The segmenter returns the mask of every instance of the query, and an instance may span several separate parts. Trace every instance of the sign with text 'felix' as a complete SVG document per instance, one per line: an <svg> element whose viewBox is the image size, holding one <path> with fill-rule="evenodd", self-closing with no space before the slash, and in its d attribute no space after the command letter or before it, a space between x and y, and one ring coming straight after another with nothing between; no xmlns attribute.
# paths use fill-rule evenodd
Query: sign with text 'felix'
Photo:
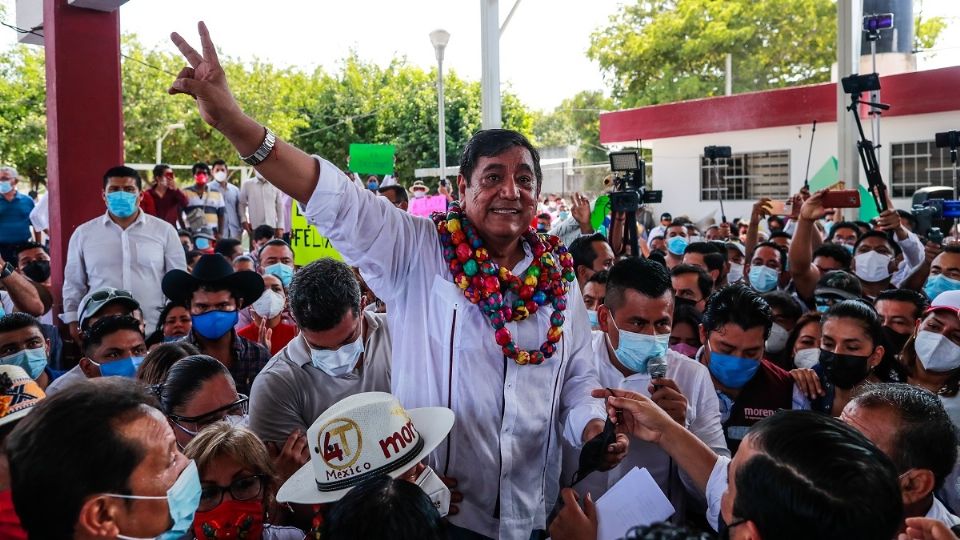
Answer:
<svg viewBox="0 0 960 540"><path fill-rule="evenodd" d="M327 257L342 261L342 257L331 244L330 240L320 235L314 226L309 224L304 216L299 213L299 204L292 204L291 220L290 243L295 255L295 265L304 266L315 260Z"/></svg>

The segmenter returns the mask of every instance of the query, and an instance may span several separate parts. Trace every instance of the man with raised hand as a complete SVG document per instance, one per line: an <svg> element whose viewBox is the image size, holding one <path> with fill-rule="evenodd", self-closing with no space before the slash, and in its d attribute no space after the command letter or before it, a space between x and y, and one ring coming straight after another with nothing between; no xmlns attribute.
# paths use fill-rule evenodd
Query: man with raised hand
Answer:
<svg viewBox="0 0 960 540"><path fill-rule="evenodd" d="M534 531L542 530L559 481L560 457L559 437L576 446L602 433L605 416L602 403L588 394L596 383L586 310L573 276L572 258L555 237L537 235L530 230L542 181L538 152L521 134L506 130L482 130L465 145L457 182L463 200L453 203L448 213L429 220L400 211L385 199L359 187L327 160L301 152L243 113L231 93L205 24L199 24L203 55L175 33L171 37L191 65L182 70L169 91L195 97L202 119L225 135L248 164L299 203L303 214L352 266L359 267L368 284L389 306L389 324L395 331L392 391L406 407L446 406L454 410L458 420L447 442L433 452L428 462L440 475L456 478L465 497L453 521L455 537L495 537L527 540ZM622 435L605 448L605 465L616 466L628 449L627 438Z"/></svg>

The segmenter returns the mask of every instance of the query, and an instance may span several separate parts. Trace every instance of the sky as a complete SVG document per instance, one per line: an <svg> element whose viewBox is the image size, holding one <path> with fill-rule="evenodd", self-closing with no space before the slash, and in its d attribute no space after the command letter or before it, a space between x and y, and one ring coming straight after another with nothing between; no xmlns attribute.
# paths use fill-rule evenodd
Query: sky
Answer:
<svg viewBox="0 0 960 540"><path fill-rule="evenodd" d="M121 31L136 33L144 44L176 52L168 38L170 31L178 31L199 49L196 21L205 20L220 54L248 60L256 57L284 67L293 66L309 71L318 66L333 70L352 48L363 59L385 65L394 57L406 57L409 63L428 69L437 63L428 33L440 27L450 32L451 38L445 54L444 68L471 80L479 80L481 71L479 0L347 0L130 0L120 8ZM549 110L581 90L606 90L599 66L586 57L591 33L606 23L625 1L631 3L635 0L521 0L500 41L501 83L533 109ZM960 0L923 0L924 16L948 16L948 26L936 48L941 50L933 59L921 54L918 60L920 70L960 64ZM0 50L15 42L15 32L0 28ZM504 20L516 0L500 0L500 21ZM0 0L7 10L8 22L14 23L15 0ZM23 2L38 2L43 0L19 0Z"/></svg>

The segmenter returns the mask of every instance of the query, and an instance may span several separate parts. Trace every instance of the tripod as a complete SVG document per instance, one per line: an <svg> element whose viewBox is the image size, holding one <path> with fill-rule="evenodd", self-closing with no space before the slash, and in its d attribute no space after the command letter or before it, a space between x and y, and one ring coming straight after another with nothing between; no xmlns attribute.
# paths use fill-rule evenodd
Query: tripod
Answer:
<svg viewBox="0 0 960 540"><path fill-rule="evenodd" d="M867 177L869 191L873 196L878 212L885 212L888 208L886 197L886 187L883 181L874 143L866 138L860 118L859 111L860 104L865 104L880 110L889 110L889 105L873 102L861 101L859 92L852 92L851 97L852 102L846 109L853 112L860 139L857 143L858 152Z"/></svg>

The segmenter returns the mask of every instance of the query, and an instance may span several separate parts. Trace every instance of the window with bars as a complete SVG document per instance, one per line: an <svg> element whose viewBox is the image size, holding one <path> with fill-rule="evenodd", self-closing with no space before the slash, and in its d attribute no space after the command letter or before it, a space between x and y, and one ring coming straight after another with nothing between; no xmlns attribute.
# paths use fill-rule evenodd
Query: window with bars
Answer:
<svg viewBox="0 0 960 540"><path fill-rule="evenodd" d="M952 165L949 154L949 148L936 148L935 141L926 141L891 144L891 189L893 197L911 197L916 190L922 188L930 186L952 186Z"/></svg>
<svg viewBox="0 0 960 540"><path fill-rule="evenodd" d="M721 196L725 200L754 200L764 197L783 199L789 196L790 184L790 152L787 150L734 154L728 159L717 159L715 165L701 155L700 177L700 201L718 200Z"/></svg>

